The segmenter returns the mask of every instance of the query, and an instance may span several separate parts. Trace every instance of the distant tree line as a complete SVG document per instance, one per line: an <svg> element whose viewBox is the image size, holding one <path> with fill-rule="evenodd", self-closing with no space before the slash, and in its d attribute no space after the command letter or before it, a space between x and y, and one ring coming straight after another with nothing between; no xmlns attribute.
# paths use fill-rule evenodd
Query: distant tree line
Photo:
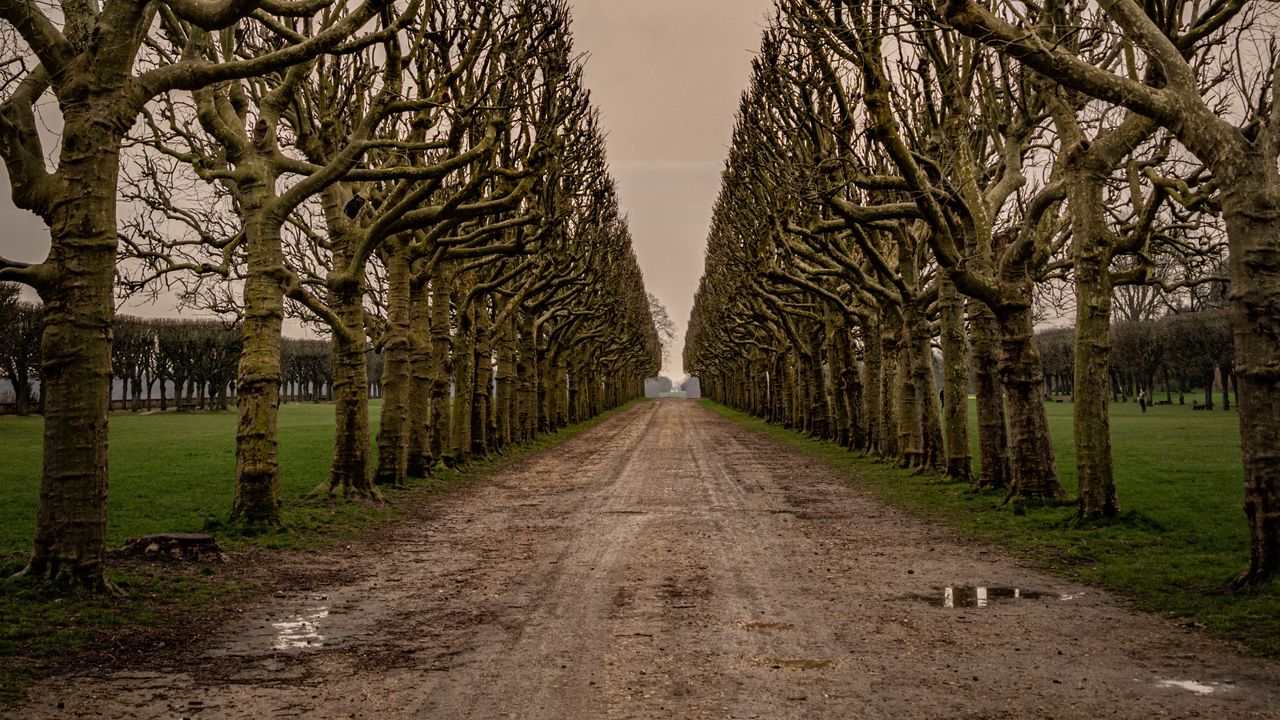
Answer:
<svg viewBox="0 0 1280 720"><path fill-rule="evenodd" d="M115 318L112 349L113 409L137 411L151 410L228 409L235 396L236 366L243 346L240 323L212 320L149 319L120 315ZM8 380L14 389L13 413L24 415L39 407L41 305L17 301L17 286L0 282L0 379ZM281 402L316 402L332 400L332 346L328 340L281 338ZM367 357L370 397L379 397L381 357L370 348Z"/></svg>
<svg viewBox="0 0 1280 720"><path fill-rule="evenodd" d="M1116 321L1110 329L1110 392L1113 401L1133 399L1141 389L1154 402L1154 392L1164 393L1164 402L1186 404L1186 394L1198 388L1204 393L1203 399L1192 402L1213 410L1215 386L1221 390L1221 408L1231 410L1233 395L1239 396L1232 360L1234 345L1226 309L1209 309L1196 312L1167 314L1157 319ZM1036 333L1036 344L1043 365L1047 394L1074 395L1075 328L1057 328Z"/></svg>

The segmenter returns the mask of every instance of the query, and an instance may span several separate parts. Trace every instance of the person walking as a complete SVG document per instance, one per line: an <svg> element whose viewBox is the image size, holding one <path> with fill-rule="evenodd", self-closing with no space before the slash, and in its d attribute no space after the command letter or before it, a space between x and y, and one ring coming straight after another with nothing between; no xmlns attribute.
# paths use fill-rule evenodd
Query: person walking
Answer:
<svg viewBox="0 0 1280 720"><path fill-rule="evenodd" d="M1144 389L1140 389L1137 396L1140 407L1142 412L1145 413L1147 404L1146 397Z"/></svg>

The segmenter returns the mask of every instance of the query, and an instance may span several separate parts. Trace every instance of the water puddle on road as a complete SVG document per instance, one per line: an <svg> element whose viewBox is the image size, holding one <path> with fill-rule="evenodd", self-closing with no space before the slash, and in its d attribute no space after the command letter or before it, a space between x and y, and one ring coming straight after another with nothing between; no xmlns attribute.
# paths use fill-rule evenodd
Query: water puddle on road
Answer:
<svg viewBox="0 0 1280 720"><path fill-rule="evenodd" d="M1062 601L1077 599L1083 593L1065 594L1056 594L1010 587L960 586L946 586L937 589L932 595L912 595L907 598L926 602L937 607L950 608L988 608L991 604L1050 598L1056 598Z"/></svg>
<svg viewBox="0 0 1280 720"><path fill-rule="evenodd" d="M1199 696L1207 696L1219 691L1230 689L1221 686L1223 685L1217 682L1203 683L1193 680L1160 679L1156 683L1156 687L1179 689L1187 691Z"/></svg>
<svg viewBox="0 0 1280 720"><path fill-rule="evenodd" d="M329 614L329 607L321 606L308 613L293 616L288 619L271 623L272 627L276 629L276 639L273 647L277 650L282 650L302 648L313 648L323 645L325 638L320 632L320 624Z"/></svg>

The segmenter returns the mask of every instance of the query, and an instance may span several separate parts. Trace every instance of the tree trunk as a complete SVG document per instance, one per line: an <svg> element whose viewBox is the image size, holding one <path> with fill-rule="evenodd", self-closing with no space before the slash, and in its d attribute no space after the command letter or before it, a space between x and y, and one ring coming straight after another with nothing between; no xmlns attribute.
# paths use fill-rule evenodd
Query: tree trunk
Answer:
<svg viewBox="0 0 1280 720"><path fill-rule="evenodd" d="M510 444L513 440L514 393L516 380L515 375L515 319L509 316L500 325L494 328L494 343L496 351L496 386L495 413L496 423L494 444L500 449ZM504 301L497 298L499 314L506 311L508 307Z"/></svg>
<svg viewBox="0 0 1280 720"><path fill-rule="evenodd" d="M516 391L517 391L516 412L517 439L523 442L531 441L536 434L537 348L537 340L534 325L534 319L529 313L517 312L518 325L518 339Z"/></svg>
<svg viewBox="0 0 1280 720"><path fill-rule="evenodd" d="M883 359L879 315L870 315L863 324L862 333L864 353L864 416L867 429L867 438L866 449L869 454L884 456L886 444L884 440L885 424L882 412L883 404L882 399L883 385L881 381L883 370Z"/></svg>
<svg viewBox="0 0 1280 720"><path fill-rule="evenodd" d="M855 360L853 336L849 327L845 326L841 332L842 336L839 344L843 358L844 398L847 408L849 430L850 434L847 445L850 450L864 451L867 446L866 424L863 415L863 386Z"/></svg>
<svg viewBox="0 0 1280 720"><path fill-rule="evenodd" d="M1232 284L1230 293L1238 415L1241 431L1245 494L1244 507L1250 530L1251 545L1250 562L1237 580L1243 584L1257 584L1275 577L1280 567L1280 178L1275 161L1262 147L1253 147L1254 154L1239 171L1242 177L1224 178L1221 202L1228 232Z"/></svg>
<svg viewBox="0 0 1280 720"><path fill-rule="evenodd" d="M333 390L335 405L335 447L327 491L347 497L376 498L379 494L370 481L371 444L370 439L368 396L368 373L365 355L364 296L363 282L353 278L331 283L330 293L332 306L342 327L333 328L332 346Z"/></svg>
<svg viewBox="0 0 1280 720"><path fill-rule="evenodd" d="M946 451L946 475L954 481L972 482L971 455L968 428L968 411L967 392L969 379L968 344L964 326L964 303L952 281L942 273L939 292L940 334L943 368L943 432Z"/></svg>
<svg viewBox="0 0 1280 720"><path fill-rule="evenodd" d="M973 492L1007 489L1012 484L1012 472L1004 386L999 375L998 323L994 314L983 302L968 298L966 305L970 328L974 382L979 436L979 474L971 488Z"/></svg>
<svg viewBox="0 0 1280 720"><path fill-rule="evenodd" d="M826 319L826 356L832 383L832 405L834 429L831 435L833 440L843 447L848 447L851 441L849 410L847 402L847 384L846 357L843 337L845 333L843 320L837 317L829 310ZM763 409L763 395L761 391L762 383L755 380L763 374L756 372L757 363L753 360L750 364L748 377L751 382L752 395L751 410L753 415L761 416Z"/></svg>
<svg viewBox="0 0 1280 720"><path fill-rule="evenodd" d="M1221 379L1222 410L1229 411L1231 407L1231 401L1229 391L1229 386L1231 379L1232 372L1230 366L1226 365L1219 366L1219 375Z"/></svg>
<svg viewBox="0 0 1280 720"><path fill-rule="evenodd" d="M930 328L923 309L912 307L905 317L904 329L907 333L908 355L911 363L910 372L912 379L911 383L916 389L917 416L920 424L919 432L920 448L918 463L921 468L927 470L940 470L944 468L945 453L934 373Z"/></svg>
<svg viewBox="0 0 1280 720"><path fill-rule="evenodd" d="M569 375L566 360L558 353L555 361L554 382L555 407L556 409L554 422L557 430L568 425L569 391Z"/></svg>
<svg viewBox="0 0 1280 720"><path fill-rule="evenodd" d="M131 405L130 410L135 413L142 411L142 377L140 373L131 380Z"/></svg>
<svg viewBox="0 0 1280 720"><path fill-rule="evenodd" d="M430 475L431 457L428 422L432 374L431 313L427 283L423 280L416 280L411 284L410 311L411 379L407 411L408 421L408 436L406 472L409 477L424 478Z"/></svg>
<svg viewBox="0 0 1280 720"><path fill-rule="evenodd" d="M465 461L470 445L471 395L469 390L474 382L475 362L475 348L471 312L465 301L475 281L462 275L457 283L458 312L458 328L453 340L453 387L452 428L453 434L451 441L454 457L459 461Z"/></svg>
<svg viewBox="0 0 1280 720"><path fill-rule="evenodd" d="M403 486L407 473L407 420L409 385L411 381L410 301L411 295L410 261L403 243L397 243L388 251L386 260L387 304L386 333L383 344L384 363L383 380L384 395L377 438L378 461L373 481L378 485Z"/></svg>
<svg viewBox="0 0 1280 720"><path fill-rule="evenodd" d="M491 315L487 297L481 297L472 306L476 365L471 388L471 435L470 452L475 457L484 458L489 452L491 409L490 383L492 378Z"/></svg>
<svg viewBox="0 0 1280 720"><path fill-rule="evenodd" d="M16 370L13 379L13 384L15 396L15 414L19 416L25 416L29 414L30 383L28 377L28 373L25 367L21 367Z"/></svg>
<svg viewBox="0 0 1280 720"><path fill-rule="evenodd" d="M821 439L830 439L830 423L831 413L823 370L822 354L822 344L823 336L821 328L815 328L811 335L811 343L808 356L808 382L811 399L809 405L811 409L810 433ZM745 383L749 376L743 376Z"/></svg>
<svg viewBox="0 0 1280 720"><path fill-rule="evenodd" d="M452 373L450 324L451 284L442 272L432 279L431 336L431 353L428 434L429 451L434 460L442 460L445 455L450 429L449 394L450 378Z"/></svg>
<svg viewBox="0 0 1280 720"><path fill-rule="evenodd" d="M1030 299L1030 279L1026 277L1020 290L1024 303L1001 312L997 317L1001 335L1000 371L1007 396L1012 454L1011 464L1012 476L1008 499L1018 498L1038 501L1068 497L1059 480L1052 448L1042 390L1043 380L1039 355L1033 340L1033 323Z"/></svg>
<svg viewBox="0 0 1280 720"><path fill-rule="evenodd" d="M1109 268L1112 253L1111 236L1105 225L1101 173L1089 173L1073 167L1069 172L1068 196L1072 222L1074 278L1076 301L1076 324L1074 348L1074 438L1079 488L1078 518L1115 517L1119 511L1114 475L1109 419L1108 386L1110 362L1110 321L1113 289Z"/></svg>
<svg viewBox="0 0 1280 720"><path fill-rule="evenodd" d="M284 290L288 277L280 242L278 222L264 219L263 206L272 190L262 187L242 187L246 199L241 215L249 220L246 225L247 247L246 276L243 293L245 308L243 344L237 372L237 397L238 419L236 451L237 475L231 522L252 527L274 527L280 524L279 469L277 451L277 422L281 379L280 340L282 327Z"/></svg>
<svg viewBox="0 0 1280 720"><path fill-rule="evenodd" d="M50 283L40 290L44 305L41 344L41 390L44 402L43 466L32 556L23 574L100 590L108 586L104 571L108 471L107 462L111 358L111 332L114 308L116 209L119 143L109 123L91 120L88 107L63 106L65 122L60 167L63 185L52 207L50 221L51 247L47 262L52 271Z"/></svg>

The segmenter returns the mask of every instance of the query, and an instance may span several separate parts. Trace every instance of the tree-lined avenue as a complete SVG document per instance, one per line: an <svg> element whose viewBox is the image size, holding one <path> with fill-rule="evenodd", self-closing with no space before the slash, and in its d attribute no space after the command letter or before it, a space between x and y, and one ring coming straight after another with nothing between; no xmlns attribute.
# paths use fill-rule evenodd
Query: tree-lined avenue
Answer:
<svg viewBox="0 0 1280 720"><path fill-rule="evenodd" d="M139 666L105 669L44 684L12 716L131 717L466 717L470 718L657 717L1048 717L1065 718L1186 716L1275 717L1280 703L1280 664L1237 656L1226 645L1126 607L1100 591L1044 575L901 514L843 485L832 471L762 439L689 401L662 400L641 404L570 441L422 513L383 539L325 555L342 581L327 587L285 587L213 635ZM990 586L989 607L942 607L946 586ZM1017 587L1028 598L997 598L995 587Z"/></svg>

